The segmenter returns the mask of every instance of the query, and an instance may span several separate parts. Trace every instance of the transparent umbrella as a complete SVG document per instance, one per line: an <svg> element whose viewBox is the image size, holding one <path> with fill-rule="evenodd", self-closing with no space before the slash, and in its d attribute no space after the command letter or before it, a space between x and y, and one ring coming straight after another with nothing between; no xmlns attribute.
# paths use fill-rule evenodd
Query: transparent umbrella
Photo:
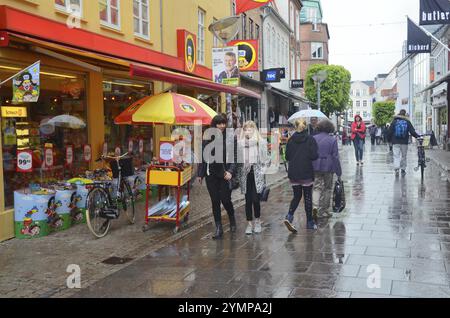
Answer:
<svg viewBox="0 0 450 318"><path fill-rule="evenodd" d="M86 125L84 121L77 117L70 115L59 115L52 118L45 123L45 125L53 125L58 127L74 129L81 129L86 127Z"/></svg>
<svg viewBox="0 0 450 318"><path fill-rule="evenodd" d="M302 110L292 115L288 120L290 123L294 123L296 119L301 118L307 118L307 119L311 118L316 117L319 119L329 118L325 115L325 114L318 110L314 109L305 109L307 110Z"/></svg>

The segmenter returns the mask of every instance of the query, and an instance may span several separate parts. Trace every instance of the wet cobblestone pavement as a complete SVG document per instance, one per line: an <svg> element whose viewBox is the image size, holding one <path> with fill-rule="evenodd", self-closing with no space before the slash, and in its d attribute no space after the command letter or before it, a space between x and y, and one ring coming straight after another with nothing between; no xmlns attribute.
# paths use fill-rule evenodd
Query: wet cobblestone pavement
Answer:
<svg viewBox="0 0 450 318"><path fill-rule="evenodd" d="M430 163L425 172L425 181L421 183L419 173L412 170L416 162L415 146L410 147L407 175L403 177L395 177L392 171L392 157L385 146L367 147L364 167L356 167L353 151L344 152L342 157L347 204L347 209L327 220L320 220L318 231L306 230L303 208L297 210L294 221L299 231L297 235L290 234L282 223L292 196L292 191L288 183L272 190L268 203L264 204L262 209L263 231L260 235L244 235L246 223L244 208L237 209L238 231L233 234L226 232L222 241L211 241L212 226L204 226L187 236L143 257L139 260L77 293L74 297L247 297L450 297L450 186L442 172L437 166ZM379 281L374 280L374 268L380 271Z"/></svg>

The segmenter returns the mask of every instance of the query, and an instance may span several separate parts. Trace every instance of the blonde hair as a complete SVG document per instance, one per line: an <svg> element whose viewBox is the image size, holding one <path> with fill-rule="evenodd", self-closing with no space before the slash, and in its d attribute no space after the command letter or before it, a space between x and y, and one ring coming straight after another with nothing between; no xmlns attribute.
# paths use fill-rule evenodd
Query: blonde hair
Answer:
<svg viewBox="0 0 450 318"><path fill-rule="evenodd" d="M299 118L295 120L294 125L297 132L301 132L307 129L307 123L305 118Z"/></svg>
<svg viewBox="0 0 450 318"><path fill-rule="evenodd" d="M254 139L259 142L262 138L255 122L250 120L244 123L242 128L241 129L240 138L243 139L245 138L245 129L250 128L254 129L253 130L253 134L250 138Z"/></svg>

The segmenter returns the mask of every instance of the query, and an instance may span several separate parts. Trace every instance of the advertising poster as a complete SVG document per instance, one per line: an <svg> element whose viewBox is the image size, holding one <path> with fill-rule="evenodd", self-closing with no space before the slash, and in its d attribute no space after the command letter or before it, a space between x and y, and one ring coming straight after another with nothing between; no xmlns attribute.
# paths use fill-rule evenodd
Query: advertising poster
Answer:
<svg viewBox="0 0 450 318"><path fill-rule="evenodd" d="M73 163L74 157L73 148L74 150L73 145L67 145L66 148L66 166L71 166Z"/></svg>
<svg viewBox="0 0 450 318"><path fill-rule="evenodd" d="M238 46L229 46L231 47L217 48L213 48L213 78L214 82L232 86L239 86L239 76L240 76L238 64Z"/></svg>
<svg viewBox="0 0 450 318"><path fill-rule="evenodd" d="M242 72L255 71L259 71L258 54L258 40L239 40L235 41L232 41L227 44L230 46L238 46L238 60L239 70Z"/></svg>
<svg viewBox="0 0 450 318"><path fill-rule="evenodd" d="M86 162L90 162L92 158L92 150L90 145L89 144L85 144L87 145L84 145L83 150L83 157Z"/></svg>
<svg viewBox="0 0 450 318"><path fill-rule="evenodd" d="M13 83L12 87L13 91L13 102L17 103L30 102L37 102L39 98L40 90L40 60L20 73L13 79Z"/></svg>

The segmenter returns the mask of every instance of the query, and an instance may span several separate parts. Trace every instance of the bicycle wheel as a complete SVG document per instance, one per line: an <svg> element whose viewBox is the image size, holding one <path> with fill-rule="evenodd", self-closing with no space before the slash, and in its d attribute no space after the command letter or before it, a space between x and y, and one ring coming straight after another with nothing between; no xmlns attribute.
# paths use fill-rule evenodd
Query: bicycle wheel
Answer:
<svg viewBox="0 0 450 318"><path fill-rule="evenodd" d="M134 224L135 220L135 202L133 193L129 184L125 179L122 179L120 190L121 194L121 198L119 203L118 204L118 208L123 210L125 213L130 224Z"/></svg>
<svg viewBox="0 0 450 318"><path fill-rule="evenodd" d="M108 197L106 191L102 188L98 187L93 189L88 193L87 200L87 209L86 218L87 224L93 235L98 238L102 238L108 233L110 226L110 219L104 218L102 215L102 211L108 208Z"/></svg>

